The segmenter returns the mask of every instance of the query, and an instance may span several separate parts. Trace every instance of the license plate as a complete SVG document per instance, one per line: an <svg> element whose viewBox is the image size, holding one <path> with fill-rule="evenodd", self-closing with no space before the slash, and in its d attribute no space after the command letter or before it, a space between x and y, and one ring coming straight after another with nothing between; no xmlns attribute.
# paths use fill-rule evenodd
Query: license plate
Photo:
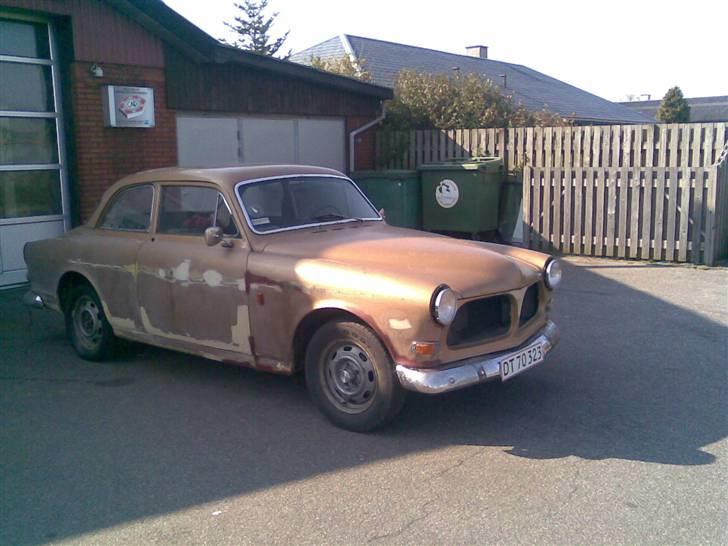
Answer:
<svg viewBox="0 0 728 546"><path fill-rule="evenodd" d="M502 381L508 380L544 360L544 355L541 342L538 342L500 361L500 373Z"/></svg>

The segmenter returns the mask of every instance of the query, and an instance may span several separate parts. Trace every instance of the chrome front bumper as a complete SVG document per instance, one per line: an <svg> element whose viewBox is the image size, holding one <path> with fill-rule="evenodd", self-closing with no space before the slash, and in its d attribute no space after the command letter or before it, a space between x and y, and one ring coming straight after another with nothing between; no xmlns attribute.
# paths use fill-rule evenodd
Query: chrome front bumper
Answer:
<svg viewBox="0 0 728 546"><path fill-rule="evenodd" d="M559 341L559 330L555 323L549 321L540 331L520 346L507 351L478 356L449 364L446 368L434 369L422 369L412 368L401 365L396 365L396 373L401 384L405 389L428 394L435 394L460 389L476 384L500 378L500 361L509 357L532 344L541 341L543 351L546 357Z"/></svg>

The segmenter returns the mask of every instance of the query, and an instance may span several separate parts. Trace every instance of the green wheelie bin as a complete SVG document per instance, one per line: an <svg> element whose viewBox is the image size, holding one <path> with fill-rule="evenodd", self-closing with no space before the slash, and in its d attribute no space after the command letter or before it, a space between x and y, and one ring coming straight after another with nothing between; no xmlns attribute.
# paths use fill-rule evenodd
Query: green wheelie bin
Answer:
<svg viewBox="0 0 728 546"><path fill-rule="evenodd" d="M377 209L384 209L387 223L396 226L417 229L421 229L422 220L421 207L421 193L419 172L415 170L383 170L381 171L359 171L352 174L352 178Z"/></svg>
<svg viewBox="0 0 728 546"><path fill-rule="evenodd" d="M497 157L478 157L465 160L421 165L423 229L430 231L469 233L474 236L487 232L495 232L499 226L499 206L502 187L505 175L503 161Z"/></svg>

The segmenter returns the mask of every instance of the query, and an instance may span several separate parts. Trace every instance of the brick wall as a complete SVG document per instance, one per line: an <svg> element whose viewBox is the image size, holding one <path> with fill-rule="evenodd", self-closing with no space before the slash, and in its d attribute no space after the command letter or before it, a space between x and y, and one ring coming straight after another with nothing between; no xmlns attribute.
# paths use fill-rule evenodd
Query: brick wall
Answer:
<svg viewBox="0 0 728 546"><path fill-rule="evenodd" d="M164 69L159 68L106 64L102 63L104 78L95 78L89 73L92 63L74 62L71 67L73 134L75 153L75 167L71 183L79 197L80 217L82 222L88 218L96 207L103 192L112 184L124 176L142 170L177 165L176 129L174 112L166 108ZM103 85L121 85L154 88L155 116L155 127L150 129L134 128L104 128L102 98Z"/></svg>

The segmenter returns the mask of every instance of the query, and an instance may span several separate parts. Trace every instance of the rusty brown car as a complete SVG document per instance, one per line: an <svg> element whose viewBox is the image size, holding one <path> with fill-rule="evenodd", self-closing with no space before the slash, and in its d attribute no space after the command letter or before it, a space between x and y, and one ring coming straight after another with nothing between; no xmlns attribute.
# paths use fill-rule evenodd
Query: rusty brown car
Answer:
<svg viewBox="0 0 728 546"><path fill-rule="evenodd" d="M562 278L559 263L548 255L519 248L453 238L389 226L353 182L339 172L325 168L292 166L260 166L195 170L175 168L148 171L129 176L108 189L88 223L57 238L29 243L25 249L31 287L25 298L27 304L63 312L70 341L80 357L96 361L110 356L119 337L283 375L303 370L312 400L333 423L354 431L368 431L391 420L403 406L406 390L437 394L491 380L507 380L542 362L558 341L558 328L548 319L552 293Z"/></svg>

